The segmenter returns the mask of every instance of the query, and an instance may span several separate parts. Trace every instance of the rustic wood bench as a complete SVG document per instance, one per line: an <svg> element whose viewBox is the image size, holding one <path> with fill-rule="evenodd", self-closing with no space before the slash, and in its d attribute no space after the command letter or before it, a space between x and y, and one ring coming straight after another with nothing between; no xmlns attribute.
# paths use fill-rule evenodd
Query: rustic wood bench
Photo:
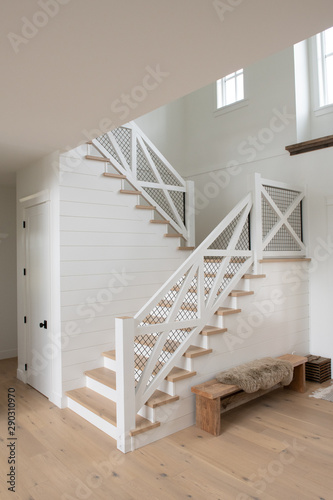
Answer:
<svg viewBox="0 0 333 500"><path fill-rule="evenodd" d="M191 391L196 394L196 425L200 428L216 436L220 435L221 431L221 414L254 399L283 386L279 383L269 389L256 391L255 393L246 393L236 385L229 385L221 383L214 379L192 387ZM287 354L276 358L290 361L294 368L293 379L290 385L285 388L301 392L305 392L305 364L308 358L301 356Z"/></svg>

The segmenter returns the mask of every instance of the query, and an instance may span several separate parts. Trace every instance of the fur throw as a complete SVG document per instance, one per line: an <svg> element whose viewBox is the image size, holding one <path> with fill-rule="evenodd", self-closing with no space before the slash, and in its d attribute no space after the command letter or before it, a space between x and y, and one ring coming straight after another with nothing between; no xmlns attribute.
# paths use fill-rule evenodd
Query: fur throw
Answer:
<svg viewBox="0 0 333 500"><path fill-rule="evenodd" d="M260 389L268 389L281 382L283 386L291 384L293 376L293 365L288 361L268 357L260 359L241 365L220 373L215 377L218 381L225 384L236 385L248 393L253 393Z"/></svg>

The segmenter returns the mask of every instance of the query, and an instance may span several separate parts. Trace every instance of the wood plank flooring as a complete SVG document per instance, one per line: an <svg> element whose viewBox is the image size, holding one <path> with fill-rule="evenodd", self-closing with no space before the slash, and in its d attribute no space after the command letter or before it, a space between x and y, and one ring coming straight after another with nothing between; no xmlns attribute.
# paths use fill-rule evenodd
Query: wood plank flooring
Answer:
<svg viewBox="0 0 333 500"><path fill-rule="evenodd" d="M333 403L308 397L320 384L308 383L307 392L303 394L281 389L229 412L223 416L221 437L214 437L193 426L157 442L125 455L117 451L115 441L69 410L60 410L40 394L16 379L16 359L0 361L0 499L5 500L71 500L75 499L106 500L169 500L178 499L211 500L331 500L333 496ZM9 387L16 388L17 410L16 416L17 428L17 470L16 493L8 492L6 483L8 470L7 425L7 392Z"/></svg>

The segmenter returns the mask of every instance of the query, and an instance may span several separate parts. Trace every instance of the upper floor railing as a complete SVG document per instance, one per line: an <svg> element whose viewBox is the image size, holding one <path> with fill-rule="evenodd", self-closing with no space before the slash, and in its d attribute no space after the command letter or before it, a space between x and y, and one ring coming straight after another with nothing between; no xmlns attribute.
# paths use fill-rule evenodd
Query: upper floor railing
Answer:
<svg viewBox="0 0 333 500"><path fill-rule="evenodd" d="M93 140L93 144L110 162L119 172L125 174L129 183L142 193L144 197L151 205L155 206L160 214L170 222L171 227L187 241L187 246L194 246L194 196L193 183L185 181L143 132L133 121L123 126L113 130Z"/></svg>

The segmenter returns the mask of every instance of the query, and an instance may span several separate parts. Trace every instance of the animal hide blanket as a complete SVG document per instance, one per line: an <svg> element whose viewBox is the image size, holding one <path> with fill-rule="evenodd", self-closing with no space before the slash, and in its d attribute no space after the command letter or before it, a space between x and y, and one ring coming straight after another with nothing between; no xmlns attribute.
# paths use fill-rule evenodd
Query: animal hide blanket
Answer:
<svg viewBox="0 0 333 500"><path fill-rule="evenodd" d="M281 382L283 386L291 384L293 376L293 365L288 361L269 357L260 359L241 365L220 373L215 378L220 382L226 384L239 386L244 392L251 393L255 392L260 389L268 389Z"/></svg>

